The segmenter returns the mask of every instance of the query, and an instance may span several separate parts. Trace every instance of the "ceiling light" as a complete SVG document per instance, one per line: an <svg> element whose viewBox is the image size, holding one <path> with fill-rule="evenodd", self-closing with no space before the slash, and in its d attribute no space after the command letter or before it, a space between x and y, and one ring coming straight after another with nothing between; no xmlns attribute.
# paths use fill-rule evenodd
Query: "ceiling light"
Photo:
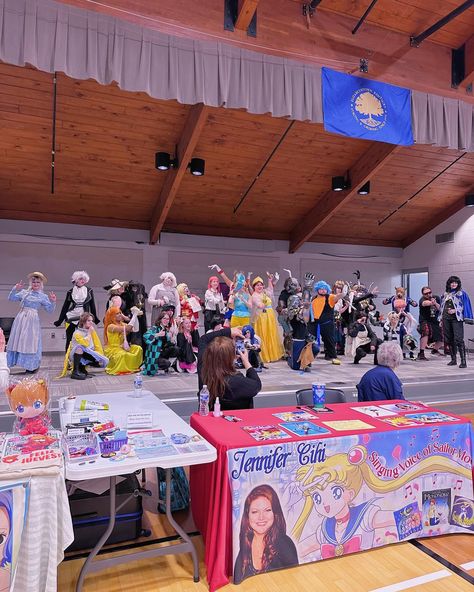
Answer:
<svg viewBox="0 0 474 592"><path fill-rule="evenodd" d="M357 192L360 195L368 195L370 192L370 181L367 181L364 185L359 188Z"/></svg>
<svg viewBox="0 0 474 592"><path fill-rule="evenodd" d="M465 206L468 207L473 207L474 205L474 194L469 194L465 196Z"/></svg>
<svg viewBox="0 0 474 592"><path fill-rule="evenodd" d="M155 168L159 170L167 170L178 165L175 158L172 159L170 154L165 152L157 152L155 155Z"/></svg>
<svg viewBox="0 0 474 592"><path fill-rule="evenodd" d="M335 191L342 191L350 188L350 182L348 178L347 179L343 176L334 176L336 177L332 177L332 190Z"/></svg>
<svg viewBox="0 0 474 592"><path fill-rule="evenodd" d="M204 175L205 169L205 162L203 159L199 158L192 158L189 165L190 170L191 174L196 176L200 176Z"/></svg>

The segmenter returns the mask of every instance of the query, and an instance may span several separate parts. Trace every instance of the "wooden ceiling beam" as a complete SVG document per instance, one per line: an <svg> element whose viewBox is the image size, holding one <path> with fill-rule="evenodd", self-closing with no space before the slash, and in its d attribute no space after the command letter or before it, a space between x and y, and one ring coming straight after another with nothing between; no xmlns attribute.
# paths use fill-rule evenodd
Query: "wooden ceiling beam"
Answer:
<svg viewBox="0 0 474 592"><path fill-rule="evenodd" d="M158 239L166 219L167 215L176 196L183 178L208 116L209 108L202 103L198 103L190 108L177 149L178 167L174 168L168 170L166 179L155 207L150 228L150 242L155 243Z"/></svg>
<svg viewBox="0 0 474 592"><path fill-rule="evenodd" d="M456 201L441 212L430 218L419 227L412 233L404 239L402 241L402 246L404 249L422 237L427 233L435 228L440 224L465 207L465 198L464 196Z"/></svg>
<svg viewBox="0 0 474 592"><path fill-rule="evenodd" d="M260 0L243 0L237 19L235 25L235 29L246 31L256 11L259 1Z"/></svg>
<svg viewBox="0 0 474 592"><path fill-rule="evenodd" d="M466 89L471 85L474 86L474 35L465 42L465 49L464 53L465 57L465 77L458 87Z"/></svg>
<svg viewBox="0 0 474 592"><path fill-rule="evenodd" d="M374 142L349 171L349 178L351 182L351 189L336 192L329 190L321 197L313 208L293 229L290 234L290 243L289 252L294 253L320 229L328 222L333 215L337 212L355 195L361 186L371 179L395 153L399 147L395 145L378 142Z"/></svg>

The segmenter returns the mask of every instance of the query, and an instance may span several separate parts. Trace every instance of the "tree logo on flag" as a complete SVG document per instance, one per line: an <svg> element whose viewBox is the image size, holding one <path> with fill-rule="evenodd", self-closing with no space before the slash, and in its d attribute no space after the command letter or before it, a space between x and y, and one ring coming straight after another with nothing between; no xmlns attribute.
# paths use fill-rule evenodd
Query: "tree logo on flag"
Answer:
<svg viewBox="0 0 474 592"><path fill-rule="evenodd" d="M387 109L383 98L380 94L369 88L360 88L351 96L351 110L354 117L365 129L372 131L377 131L381 129L385 126L387 117Z"/></svg>

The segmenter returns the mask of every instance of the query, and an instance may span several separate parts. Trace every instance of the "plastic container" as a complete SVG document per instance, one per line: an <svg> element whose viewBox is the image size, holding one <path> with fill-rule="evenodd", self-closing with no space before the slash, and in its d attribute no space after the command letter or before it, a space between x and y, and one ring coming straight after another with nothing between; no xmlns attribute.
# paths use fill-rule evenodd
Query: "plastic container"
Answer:
<svg viewBox="0 0 474 592"><path fill-rule="evenodd" d="M314 407L319 408L324 407L325 403L325 384L312 384L313 399L313 403Z"/></svg>
<svg viewBox="0 0 474 592"><path fill-rule="evenodd" d="M221 409L219 397L216 397L216 400L215 400L213 413L214 417L220 417L221 415Z"/></svg>
<svg viewBox="0 0 474 592"><path fill-rule="evenodd" d="M100 441L100 450L101 454L106 454L112 452L119 452L122 447L128 443L128 437L124 438L117 439Z"/></svg>
<svg viewBox="0 0 474 592"><path fill-rule="evenodd" d="M99 456L99 442L96 434L92 432L88 433L75 435L64 435L64 447L67 460L71 462L78 462L87 460L91 460Z"/></svg>
<svg viewBox="0 0 474 592"><path fill-rule="evenodd" d="M199 415L204 416L210 415L209 414L209 400L210 396L209 391L207 387L207 385L203 385L203 386L200 392L199 399Z"/></svg>
<svg viewBox="0 0 474 592"><path fill-rule="evenodd" d="M133 396L135 398L139 398L143 396L143 379L141 375L142 374L137 374L134 379L133 387L134 385Z"/></svg>

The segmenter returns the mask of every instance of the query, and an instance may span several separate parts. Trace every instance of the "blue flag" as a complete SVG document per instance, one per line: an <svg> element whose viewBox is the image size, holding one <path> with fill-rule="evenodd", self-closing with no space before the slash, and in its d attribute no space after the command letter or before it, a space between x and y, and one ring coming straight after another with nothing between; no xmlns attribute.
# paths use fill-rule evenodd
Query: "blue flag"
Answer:
<svg viewBox="0 0 474 592"><path fill-rule="evenodd" d="M322 68L322 86L324 127L327 131L357 138L384 142L399 145L410 145L414 143L412 128L411 111L411 90L392 85L342 73L326 68Z"/></svg>

